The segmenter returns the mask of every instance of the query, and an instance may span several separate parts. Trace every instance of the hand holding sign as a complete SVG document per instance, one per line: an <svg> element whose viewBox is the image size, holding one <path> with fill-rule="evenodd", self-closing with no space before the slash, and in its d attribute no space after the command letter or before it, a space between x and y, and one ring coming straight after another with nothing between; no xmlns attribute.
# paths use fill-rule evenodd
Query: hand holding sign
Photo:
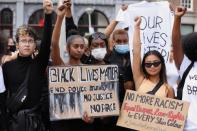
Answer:
<svg viewBox="0 0 197 131"><path fill-rule="evenodd" d="M82 120L83 118L83 122L84 121L87 123L93 123L94 119L94 118L88 116L87 112L84 112L83 116Z"/></svg>
<svg viewBox="0 0 197 131"><path fill-rule="evenodd" d="M43 0L43 8L45 13L47 14L51 14L53 10L53 4L51 0Z"/></svg>
<svg viewBox="0 0 197 131"><path fill-rule="evenodd" d="M175 12L175 16L179 18L180 18L184 15L187 10L185 7L184 7L178 6L180 7L176 7Z"/></svg>

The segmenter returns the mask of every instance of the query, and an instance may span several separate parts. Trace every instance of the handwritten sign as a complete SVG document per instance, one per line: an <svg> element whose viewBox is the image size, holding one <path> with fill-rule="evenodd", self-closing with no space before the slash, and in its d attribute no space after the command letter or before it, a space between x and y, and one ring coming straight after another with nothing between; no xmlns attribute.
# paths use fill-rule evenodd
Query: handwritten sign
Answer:
<svg viewBox="0 0 197 131"><path fill-rule="evenodd" d="M125 12L121 11L119 12L117 20L119 20L125 23L129 28L129 40L131 44L130 49L131 51L133 48L133 39L134 25L134 20L136 16L141 16L141 27L140 25L141 37L142 48L141 52L142 56L147 52L152 50L156 50L160 52L164 58L166 64L169 60L170 50L171 41L172 21L173 19L172 14L169 8L169 3L165 1L166 2L147 2L143 1L143 2L135 4L131 4ZM132 51L131 53L131 60L132 58Z"/></svg>
<svg viewBox="0 0 197 131"><path fill-rule="evenodd" d="M187 112L189 107L189 103L173 99L167 98L162 98L151 95L139 93L132 91L127 90L125 96L124 101L121 108L121 113L117 123L118 126L121 126L129 128L138 130L153 131L182 131L184 127L185 120L187 115Z"/></svg>
<svg viewBox="0 0 197 131"><path fill-rule="evenodd" d="M89 116L100 116L119 115L118 88L118 67L115 65L101 65L97 66L78 66L56 67L49 67L48 75L49 79L50 103L50 120L72 119L81 118L84 112L87 112Z"/></svg>

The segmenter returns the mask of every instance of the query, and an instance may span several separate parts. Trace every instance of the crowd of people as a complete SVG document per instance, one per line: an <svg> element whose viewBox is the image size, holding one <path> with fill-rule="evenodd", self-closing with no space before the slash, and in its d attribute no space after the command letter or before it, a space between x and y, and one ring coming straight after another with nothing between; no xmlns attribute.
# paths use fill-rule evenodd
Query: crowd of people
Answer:
<svg viewBox="0 0 197 131"><path fill-rule="evenodd" d="M65 66L88 65L105 65L114 64L118 66L119 72L119 99L120 105L123 101L126 90L132 90L157 96L183 100L190 102L190 105L184 130L189 131L197 131L197 119L194 115L197 108L196 95L196 81L197 39L197 33L192 33L186 36L182 40L180 26L182 17L187 10L183 7L176 7L174 14L175 15L172 36L172 48L175 49L172 60L180 74L173 80L172 84L168 82L169 80L166 66L162 55L156 50L149 51L141 57L141 48L140 31L141 17L136 17L134 28L133 42L129 44L129 35L127 29L115 29L118 22L113 19L104 32L96 32L86 37L81 36L76 25L74 23L72 16L70 0L64 0L62 5L57 8L57 18L54 28L52 28L52 19L53 5L51 0L43 0L43 8L45 16L42 42L38 51L36 46L36 42L38 38L36 32L30 27L23 25L16 30L15 43L11 39L6 37L0 33L0 130L5 131L64 131L62 130L71 131L81 130L88 131L116 131L133 130L116 126L118 116L103 117L93 118L84 113L82 119L51 121L49 119L49 99L46 68L49 66ZM60 55L60 49L59 45L61 29L64 17L66 21L66 43L61 43L66 45L63 50L67 51L69 55L68 61L64 62ZM133 43L133 62L130 58L130 46ZM123 10L127 10L124 4Z"/></svg>

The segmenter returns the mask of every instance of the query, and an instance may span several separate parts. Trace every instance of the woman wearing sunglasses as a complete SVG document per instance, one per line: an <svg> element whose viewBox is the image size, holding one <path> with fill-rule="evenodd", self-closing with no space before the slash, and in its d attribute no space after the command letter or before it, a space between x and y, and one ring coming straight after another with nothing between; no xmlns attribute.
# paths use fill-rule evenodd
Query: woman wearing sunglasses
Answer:
<svg viewBox="0 0 197 131"><path fill-rule="evenodd" d="M149 51L145 54L141 64L141 49L140 30L141 18L139 17L137 17L135 21L135 27L133 41L133 65L132 63L133 69L133 76L135 84L136 91L144 93L146 93L162 97L167 97L174 98L174 93L172 88L167 84L166 69L164 61L164 59L161 54L157 51L156 50L150 51Z"/></svg>

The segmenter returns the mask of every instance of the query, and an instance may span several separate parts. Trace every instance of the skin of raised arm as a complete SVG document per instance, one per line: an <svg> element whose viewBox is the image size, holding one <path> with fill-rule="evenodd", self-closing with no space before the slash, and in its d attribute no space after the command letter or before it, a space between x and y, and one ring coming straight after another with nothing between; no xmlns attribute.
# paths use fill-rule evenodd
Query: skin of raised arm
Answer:
<svg viewBox="0 0 197 131"><path fill-rule="evenodd" d="M141 17L136 17L135 22L134 30L133 43L133 60L132 64L133 76L135 84L135 89L137 90L141 84L144 78L144 75L141 68L141 47L140 32Z"/></svg>
<svg viewBox="0 0 197 131"><path fill-rule="evenodd" d="M114 50L113 49L113 46L112 37L110 37L110 36L114 30L118 23L118 21L114 20L112 20L109 25L108 25L104 31L104 34L109 38L108 42L109 46L108 46L110 51ZM121 8L123 11L127 10L128 6L128 5L123 4L121 7Z"/></svg>
<svg viewBox="0 0 197 131"><path fill-rule="evenodd" d="M116 26L118 23L116 20L112 20L109 25L108 25L104 31L104 33L109 39L108 38L108 43L109 51L112 51L113 50L113 46L114 46L112 41L113 41L111 36L110 36L114 30Z"/></svg>
<svg viewBox="0 0 197 131"><path fill-rule="evenodd" d="M114 20L112 20L108 26L106 28L104 32L104 34L108 37L111 35L115 28L118 23L118 21Z"/></svg>
<svg viewBox="0 0 197 131"><path fill-rule="evenodd" d="M59 7L57 13L58 11L57 15L58 14L56 22L54 28L52 36L52 47L51 56L53 63L53 65L63 65L64 63L60 56L59 42L61 29L62 22L64 18L65 12L65 5L63 5Z"/></svg>
<svg viewBox="0 0 197 131"><path fill-rule="evenodd" d="M185 14L186 10L186 8L182 7L176 7L175 12L174 23L172 33L172 43L173 49L175 49L173 53L174 58L175 62L177 68L180 69L180 66L182 62L184 56L183 47L182 49L181 35L181 31L180 27L181 23L181 17Z"/></svg>

